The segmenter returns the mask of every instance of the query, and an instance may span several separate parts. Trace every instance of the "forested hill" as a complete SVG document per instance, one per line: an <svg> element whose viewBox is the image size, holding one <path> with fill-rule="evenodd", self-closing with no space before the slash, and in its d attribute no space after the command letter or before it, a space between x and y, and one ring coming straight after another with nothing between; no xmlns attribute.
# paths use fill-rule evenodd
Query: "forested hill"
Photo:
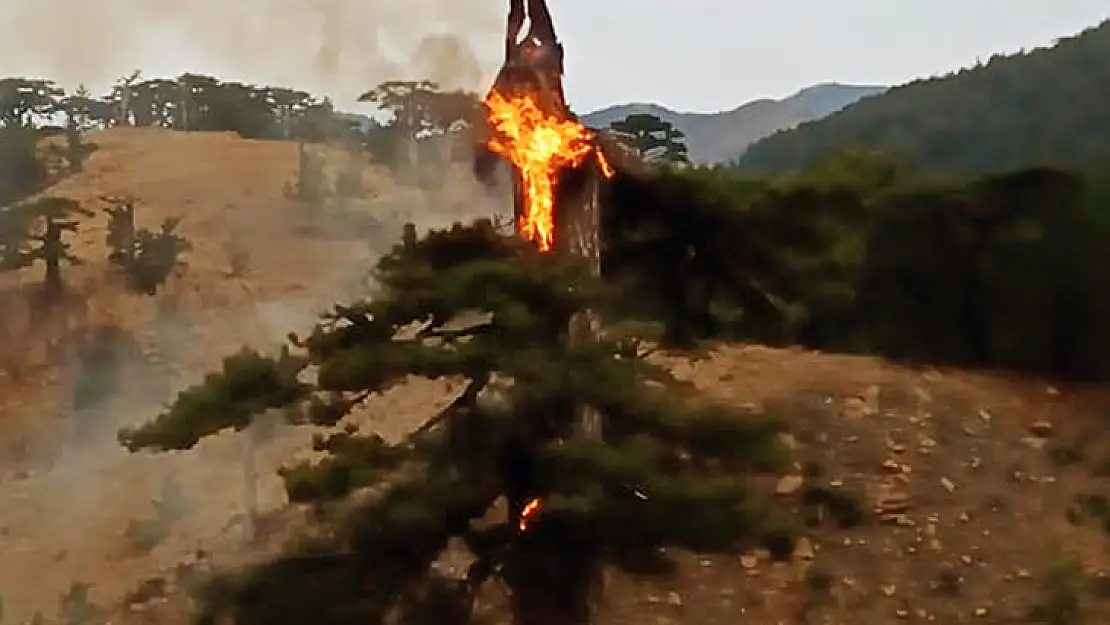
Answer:
<svg viewBox="0 0 1110 625"><path fill-rule="evenodd" d="M974 173L1011 168L1033 163L1090 168L1110 163L1110 20L1075 36L1060 40L1054 46L1009 56L995 55L985 64L942 77L914 81L862 101L828 117L775 134L751 145L739 159L739 166L757 171L780 172L802 167L831 152L846 148L876 149L929 169Z"/></svg>

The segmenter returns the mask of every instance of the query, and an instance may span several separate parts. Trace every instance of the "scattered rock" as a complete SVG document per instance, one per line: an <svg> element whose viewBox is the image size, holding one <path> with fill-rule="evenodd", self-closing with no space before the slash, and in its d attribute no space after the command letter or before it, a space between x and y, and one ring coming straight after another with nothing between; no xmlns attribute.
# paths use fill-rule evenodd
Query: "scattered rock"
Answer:
<svg viewBox="0 0 1110 625"><path fill-rule="evenodd" d="M903 491L892 491L881 497L878 503L878 513L885 515L903 513L909 508L908 495Z"/></svg>
<svg viewBox="0 0 1110 625"><path fill-rule="evenodd" d="M865 417L874 416L879 413L880 388L876 385L871 385L859 396L849 397L844 400L842 411L842 416L848 419L855 420Z"/></svg>
<svg viewBox="0 0 1110 625"><path fill-rule="evenodd" d="M859 397L848 397L844 402L842 409L842 416L847 419L852 420L857 420L867 415L865 405L863 399Z"/></svg>
<svg viewBox="0 0 1110 625"><path fill-rule="evenodd" d="M941 485L947 492L951 493L955 491L956 487L952 481L946 477L942 477L940 481Z"/></svg>
<svg viewBox="0 0 1110 625"><path fill-rule="evenodd" d="M141 608L137 610L135 606L143 606L156 598L164 596L167 592L167 579L160 577L153 577L145 580L134 590L125 597L125 601L133 611L141 611Z"/></svg>
<svg viewBox="0 0 1110 625"><path fill-rule="evenodd" d="M790 451L794 451L798 449L798 444L794 435L788 432L783 432L779 434L778 439L781 445Z"/></svg>
<svg viewBox="0 0 1110 625"><path fill-rule="evenodd" d="M1053 432L1053 427L1050 421L1044 420L1037 420L1031 424L1029 431L1035 436L1042 438L1047 438L1051 436Z"/></svg>
<svg viewBox="0 0 1110 625"><path fill-rule="evenodd" d="M905 514L899 513L891 513L889 514L883 514L878 518L882 523L906 527L912 527L917 524Z"/></svg>
<svg viewBox="0 0 1110 625"><path fill-rule="evenodd" d="M796 544L793 554L794 558L799 560L810 561L814 559L815 555L815 548L809 539L805 537L801 537Z"/></svg>
<svg viewBox="0 0 1110 625"><path fill-rule="evenodd" d="M879 386L873 384L868 386L863 393L863 398L869 414L872 415L878 414L880 410L880 390Z"/></svg>
<svg viewBox="0 0 1110 625"><path fill-rule="evenodd" d="M1048 439L1043 437L1030 436L1028 437L1024 437L1020 439L1021 443L1035 451L1043 451L1047 444Z"/></svg>
<svg viewBox="0 0 1110 625"><path fill-rule="evenodd" d="M667 604L671 606L677 607L681 607L683 604L683 598L679 593L674 591L670 591L667 596Z"/></svg>
<svg viewBox="0 0 1110 625"><path fill-rule="evenodd" d="M804 482L804 478L800 475L787 475L780 478L776 485L776 494L782 496L788 496L797 492L802 486Z"/></svg>
<svg viewBox="0 0 1110 625"><path fill-rule="evenodd" d="M921 386L915 386L913 392L916 399L919 404L925 404L931 401L932 397L930 392L925 388Z"/></svg>

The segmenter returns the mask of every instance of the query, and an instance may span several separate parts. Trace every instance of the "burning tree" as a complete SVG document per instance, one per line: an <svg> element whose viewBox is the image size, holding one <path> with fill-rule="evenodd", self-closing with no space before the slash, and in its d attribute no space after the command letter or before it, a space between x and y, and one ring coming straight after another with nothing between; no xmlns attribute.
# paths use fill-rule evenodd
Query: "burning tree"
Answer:
<svg viewBox="0 0 1110 625"><path fill-rule="evenodd" d="M557 38L545 0L528 0L525 14L525 0L511 0L505 43L505 62L484 102L487 120L477 127L485 131L475 159L475 175L488 182L499 157L511 165L514 175L513 195L514 217L522 236L533 241L541 251L550 251L557 240L563 252L585 259L593 277L601 276L600 237L599 175L608 178L615 174L594 133L580 123L567 105L562 83L563 49ZM583 309L570 320L569 341L587 342L600 340L600 322L593 309ZM598 414L586 404L579 406L580 434L600 436ZM522 27L526 16L531 25L520 42Z"/></svg>
<svg viewBox="0 0 1110 625"><path fill-rule="evenodd" d="M372 298L335 308L304 339L295 335L277 357L247 350L225 360L222 371L180 394L170 408L148 424L119 433L128 449L185 449L223 428L247 429L258 414L282 410L290 422L333 428L314 442L324 459L282 471L290 500L314 503L329 528L290 554L215 581L205 595L201 623L232 622L242 625L419 623L460 624L474 622L482 589L498 582L508 590L510 612L516 625L584 625L590 622L601 570L609 564L640 572L666 572L666 545L714 551L770 540L781 553L783 537L745 477L752 472L778 470L784 460L775 420L710 405L643 358L637 342L603 335L596 311L610 308L611 293L600 277L596 176L611 171L591 132L576 122L564 105L554 57L525 56L528 60L508 67L486 101L491 131L483 144L490 154L509 160L517 174L516 217L522 236L505 236L487 220L418 237L414 226L375 269L380 291ZM412 376L457 379L463 386L449 406L401 440L390 441L342 421L357 405ZM436 565L446 553L469 559L465 572L453 576Z"/></svg>

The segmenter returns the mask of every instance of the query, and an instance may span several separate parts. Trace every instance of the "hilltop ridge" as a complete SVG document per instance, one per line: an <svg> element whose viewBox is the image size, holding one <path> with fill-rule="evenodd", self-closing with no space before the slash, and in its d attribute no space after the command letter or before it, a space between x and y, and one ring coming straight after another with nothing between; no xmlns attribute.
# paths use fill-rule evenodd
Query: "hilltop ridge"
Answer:
<svg viewBox="0 0 1110 625"><path fill-rule="evenodd" d="M887 87L868 85L848 85L837 83L823 83L806 88L781 100L765 98L745 103L734 109L713 113L679 112L657 104L631 103L614 105L583 115L583 121L593 127L605 127L632 114L650 114L669 122L685 134L692 162L700 164L725 163L739 156L748 145L777 131L794 127L804 122L825 117L864 98L884 92Z"/></svg>

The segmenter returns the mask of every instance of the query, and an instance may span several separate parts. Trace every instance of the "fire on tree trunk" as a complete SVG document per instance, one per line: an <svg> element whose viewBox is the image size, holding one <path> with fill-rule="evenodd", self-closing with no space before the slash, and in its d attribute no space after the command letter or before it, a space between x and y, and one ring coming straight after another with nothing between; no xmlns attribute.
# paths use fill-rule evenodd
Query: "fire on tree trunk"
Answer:
<svg viewBox="0 0 1110 625"><path fill-rule="evenodd" d="M612 176L612 170L594 140L595 134L575 120L560 97L553 97L545 89L508 84L515 89L502 92L495 88L486 100L491 133L484 146L513 165L514 175L514 218L520 235L535 242L541 250L578 256L585 260L594 275L600 275L599 192L601 176ZM523 542L513 549L503 573L512 591L513 621L519 625L585 625L590 619L590 590L598 579L596 556L587 545L567 549L566 537L548 534L551 525L537 532L523 530L529 512L542 508L542 500L512 502L511 515L520 515ZM571 319L566 338L577 343L596 341L600 339L600 322L594 310L583 310ZM603 432L601 414L589 405L576 405L576 436L600 438ZM537 84L557 85L558 81L538 80Z"/></svg>
<svg viewBox="0 0 1110 625"><path fill-rule="evenodd" d="M513 192L514 217L521 235L533 240L543 249L578 256L585 260L594 276L599 276L601 271L599 202L601 177L611 177L613 172L604 155L593 142L594 134L576 121L546 115L527 97L510 100L501 100L495 93L491 107L494 127L508 136L500 141L495 137L490 143L492 150L507 157L513 165L516 174ZM597 341L600 337L600 321L595 311L584 310L572 320L568 333L569 339L575 342ZM600 416L586 405L579 409L579 434L601 438Z"/></svg>
<svg viewBox="0 0 1110 625"><path fill-rule="evenodd" d="M476 126L486 130L475 163L475 173L485 179L496 156L512 165L514 217L519 235L534 242L540 250L576 256L585 261L594 276L600 276L599 193L601 179L614 173L599 145L597 134L580 123L567 106L562 87L562 47L557 41L544 3L529 3L529 17L533 25L523 44L516 45L524 5L517 1L510 10L506 61L485 101L486 122ZM597 556L589 545L567 545L568 534L552 526L551 520L535 530L524 530L530 514L542 514L542 498L531 499L526 487L511 504L510 518L520 520L522 535L502 571L512 591L513 621L519 625L582 625L590 621L590 590L598 579ZM599 341L601 330L596 310L581 310L568 322L567 341L579 344ZM575 406L575 436L601 439L603 423L599 410L586 404Z"/></svg>
<svg viewBox="0 0 1110 625"><path fill-rule="evenodd" d="M555 245L560 252L579 256L587 261L593 275L601 276L599 219L600 177L602 163L598 152L594 152L590 162L584 166L563 172L556 195ZM580 343L600 340L600 319L594 310L582 310L571 322L568 334L571 341ZM578 406L578 417L579 435L596 438L602 435L600 414L589 406Z"/></svg>

